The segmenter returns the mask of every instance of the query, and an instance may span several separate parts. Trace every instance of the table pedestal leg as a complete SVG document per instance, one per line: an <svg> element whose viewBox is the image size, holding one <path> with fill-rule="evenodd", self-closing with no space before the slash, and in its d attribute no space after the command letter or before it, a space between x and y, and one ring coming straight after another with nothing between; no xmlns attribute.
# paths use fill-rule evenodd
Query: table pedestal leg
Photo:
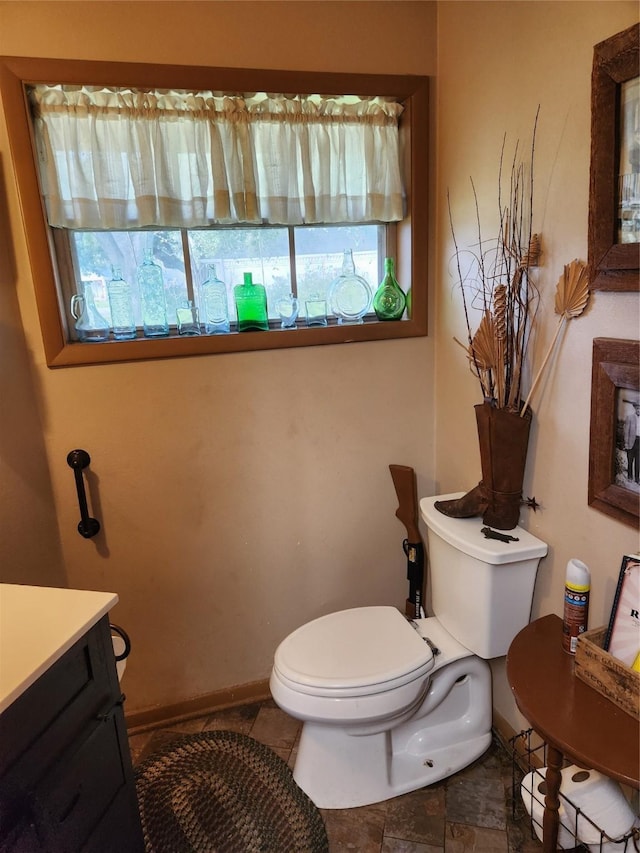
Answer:
<svg viewBox="0 0 640 853"><path fill-rule="evenodd" d="M563 762L563 754L556 748L549 744L547 750L547 761L546 784L545 806L543 818L543 853L555 853L557 846L559 823L558 811L560 806L559 795L561 780L561 770Z"/></svg>

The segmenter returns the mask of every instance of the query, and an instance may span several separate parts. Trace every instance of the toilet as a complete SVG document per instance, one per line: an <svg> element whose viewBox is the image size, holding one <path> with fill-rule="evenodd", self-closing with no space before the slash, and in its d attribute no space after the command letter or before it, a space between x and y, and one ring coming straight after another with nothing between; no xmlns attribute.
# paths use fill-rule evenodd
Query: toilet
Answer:
<svg viewBox="0 0 640 853"><path fill-rule="evenodd" d="M319 808L333 809L350 808L379 802L436 782L460 770L482 755L491 742L492 706L491 674L487 659L505 655L514 636L528 623L538 565L548 546L519 526L506 534L518 540L505 542L484 538L481 518L453 519L435 510L435 501L460 497L462 493L421 499L420 512L427 528L428 580L434 616L410 621L393 606L367 606L330 613L299 627L281 642L275 653L270 683L273 700L288 714L303 721L294 772L295 781Z"/></svg>

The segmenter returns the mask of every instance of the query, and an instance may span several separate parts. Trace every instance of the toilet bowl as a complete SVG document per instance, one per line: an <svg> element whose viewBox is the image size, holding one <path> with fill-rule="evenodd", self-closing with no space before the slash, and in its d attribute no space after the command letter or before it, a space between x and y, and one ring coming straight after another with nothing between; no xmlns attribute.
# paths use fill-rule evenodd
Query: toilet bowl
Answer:
<svg viewBox="0 0 640 853"><path fill-rule="evenodd" d="M491 743L491 672L485 659L506 654L511 639L528 621L538 563L548 546L519 527L509 533L517 540L507 543L484 539L481 519L452 519L438 513L432 504L457 495L423 499L419 505L427 528L430 585L435 616L409 621L391 606L360 607L328 614L295 629L276 649L270 683L273 700L288 714L303 721L294 772L295 780L319 808L347 808L379 802L446 778L478 758Z"/></svg>
<svg viewBox="0 0 640 853"><path fill-rule="evenodd" d="M353 732L367 733L385 729L413 708L423 696L427 673L434 667L433 652L396 608L380 606L358 608L330 614L304 625L284 640L278 648L274 659L272 691L275 702L286 705L294 717L323 723L335 720Z"/></svg>

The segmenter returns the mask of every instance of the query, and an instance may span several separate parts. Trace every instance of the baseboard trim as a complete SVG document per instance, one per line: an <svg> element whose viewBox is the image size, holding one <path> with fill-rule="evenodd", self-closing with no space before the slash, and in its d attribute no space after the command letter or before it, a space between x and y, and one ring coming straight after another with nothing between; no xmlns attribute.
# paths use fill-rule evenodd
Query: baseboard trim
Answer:
<svg viewBox="0 0 640 853"><path fill-rule="evenodd" d="M507 720L494 709L493 712L493 730L503 746L509 749L509 741L518 734L507 721Z"/></svg>
<svg viewBox="0 0 640 853"><path fill-rule="evenodd" d="M520 766L526 772L543 766L541 746L542 742L535 733L532 733L533 742L528 741L526 737L518 737L523 731L517 732L494 708L493 715L493 731L499 741L509 754L513 755Z"/></svg>
<svg viewBox="0 0 640 853"><path fill-rule="evenodd" d="M125 714L125 721L129 734L136 734L184 721L239 705L263 701L271 697L268 678L259 681L243 684L191 698L175 704L156 706ZM511 741L521 732L516 732L503 716L493 709L493 731L505 749L510 752L515 749L517 758L535 762L536 756L527 755L525 741L521 738Z"/></svg>
<svg viewBox="0 0 640 853"><path fill-rule="evenodd" d="M262 680L232 687L195 697L170 705L156 706L124 715L128 734L137 734L152 729L187 720L234 706L263 701L270 698L269 679Z"/></svg>

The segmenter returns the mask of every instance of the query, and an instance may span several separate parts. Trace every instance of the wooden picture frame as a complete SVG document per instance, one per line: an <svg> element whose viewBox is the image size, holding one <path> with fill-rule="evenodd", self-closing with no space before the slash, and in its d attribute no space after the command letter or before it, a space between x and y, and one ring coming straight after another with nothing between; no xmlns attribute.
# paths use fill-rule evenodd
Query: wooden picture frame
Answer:
<svg viewBox="0 0 640 853"><path fill-rule="evenodd" d="M618 223L621 216L621 183L620 174L624 141L622 137L621 105L623 86L638 77L639 59L640 24L634 25L595 46L592 73L591 118L591 151L588 244L588 259L590 287L595 290L618 291L640 291L640 242L622 242Z"/></svg>
<svg viewBox="0 0 640 853"><path fill-rule="evenodd" d="M634 466L624 445L624 417L635 416L635 406L640 406L640 341L603 338L596 338L593 342L593 351L588 495L588 505L640 530L640 488L637 459Z"/></svg>

